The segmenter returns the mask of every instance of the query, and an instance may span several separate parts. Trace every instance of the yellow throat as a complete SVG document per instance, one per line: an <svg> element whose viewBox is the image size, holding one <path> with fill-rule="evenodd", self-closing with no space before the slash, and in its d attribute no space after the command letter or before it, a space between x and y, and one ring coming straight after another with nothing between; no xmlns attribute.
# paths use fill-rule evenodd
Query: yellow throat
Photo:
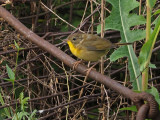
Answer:
<svg viewBox="0 0 160 120"><path fill-rule="evenodd" d="M76 56L79 54L80 50L75 47L73 43L69 40L67 42L72 53L73 54Z"/></svg>

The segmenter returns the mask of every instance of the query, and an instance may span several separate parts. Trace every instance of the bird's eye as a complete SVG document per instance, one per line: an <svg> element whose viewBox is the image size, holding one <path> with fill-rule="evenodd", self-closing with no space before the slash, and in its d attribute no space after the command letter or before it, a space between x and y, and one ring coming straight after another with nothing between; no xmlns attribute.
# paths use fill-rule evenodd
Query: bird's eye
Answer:
<svg viewBox="0 0 160 120"><path fill-rule="evenodd" d="M77 38L73 38L74 42L76 39Z"/></svg>

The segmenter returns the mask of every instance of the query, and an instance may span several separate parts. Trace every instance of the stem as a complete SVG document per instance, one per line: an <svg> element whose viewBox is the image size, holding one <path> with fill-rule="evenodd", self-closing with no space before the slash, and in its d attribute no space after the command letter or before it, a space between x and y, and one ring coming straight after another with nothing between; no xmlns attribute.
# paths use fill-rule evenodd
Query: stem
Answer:
<svg viewBox="0 0 160 120"><path fill-rule="evenodd" d="M69 82L69 78L66 70L64 66L64 63L62 61L62 66L66 76L67 83L68 97L68 102L70 102L70 97L71 99L70 93ZM69 105L67 105L66 108L66 120L68 120L69 110Z"/></svg>
<svg viewBox="0 0 160 120"><path fill-rule="evenodd" d="M142 73L142 91L143 91L147 90L148 82L148 68L149 70L148 65L147 67Z"/></svg>
<svg viewBox="0 0 160 120"><path fill-rule="evenodd" d="M145 41L146 43L149 39L151 34L151 9L149 4L149 0L146 0L147 13L147 17L146 30L146 41ZM147 90L148 82L148 66L150 59L149 59L147 64L145 68L146 68L142 73L142 91L146 91Z"/></svg>
<svg viewBox="0 0 160 120"><path fill-rule="evenodd" d="M94 21L94 16L92 14L91 21L91 34L93 34L93 29L94 31L93 27ZM91 15L93 12L93 1L92 0L90 1L91 7Z"/></svg>
<svg viewBox="0 0 160 120"><path fill-rule="evenodd" d="M147 13L147 17L146 30L146 41L144 42L147 42L148 41L151 34L151 9L149 4L149 0L146 0Z"/></svg>
<svg viewBox="0 0 160 120"><path fill-rule="evenodd" d="M139 9L139 15L141 15L141 10L142 4L142 0L140 0L139 4L140 2Z"/></svg>
<svg viewBox="0 0 160 120"><path fill-rule="evenodd" d="M19 49L17 49L17 51L16 62L14 72L14 74L16 74L16 70L18 61L19 51Z"/></svg>
<svg viewBox="0 0 160 120"><path fill-rule="evenodd" d="M105 37L104 36L104 27L105 29L104 25L105 27L104 20L104 0L101 0L101 38ZM101 74L104 74L104 61L102 56L101 61Z"/></svg>
<svg viewBox="0 0 160 120"><path fill-rule="evenodd" d="M106 112L104 102L104 93L105 95L104 89L105 89L103 84L101 84L101 101L102 115L102 120L106 120L106 115L105 114ZM105 4L104 0L101 0L101 38L105 37L104 36L104 27L105 29L104 25L105 26L104 20L104 16L105 12L104 14L104 8ZM104 60L102 56L101 58L101 67L100 65L101 71L100 69L102 75L103 73L104 75Z"/></svg>

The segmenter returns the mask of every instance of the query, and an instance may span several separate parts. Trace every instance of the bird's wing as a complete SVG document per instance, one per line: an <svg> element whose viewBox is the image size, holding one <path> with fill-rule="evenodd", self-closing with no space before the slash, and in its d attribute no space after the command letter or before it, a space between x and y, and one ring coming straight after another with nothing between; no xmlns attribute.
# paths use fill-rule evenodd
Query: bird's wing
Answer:
<svg viewBox="0 0 160 120"><path fill-rule="evenodd" d="M110 41L102 39L97 39L95 40L89 40L82 43L82 46L86 47L87 50L92 51L102 51L107 50L111 48L112 44Z"/></svg>

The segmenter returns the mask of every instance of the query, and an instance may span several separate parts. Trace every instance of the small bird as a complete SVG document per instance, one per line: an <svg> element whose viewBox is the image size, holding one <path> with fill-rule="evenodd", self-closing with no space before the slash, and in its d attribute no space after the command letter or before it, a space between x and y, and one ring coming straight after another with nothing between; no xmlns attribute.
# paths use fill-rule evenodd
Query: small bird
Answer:
<svg viewBox="0 0 160 120"><path fill-rule="evenodd" d="M77 57L86 61L98 61L102 56L106 55L111 48L114 48L118 46L125 45L130 45L133 43L113 43L108 40L104 38L102 38L96 35L91 34L79 33L76 33L69 35L67 39L67 42L72 53L74 55Z"/></svg>

